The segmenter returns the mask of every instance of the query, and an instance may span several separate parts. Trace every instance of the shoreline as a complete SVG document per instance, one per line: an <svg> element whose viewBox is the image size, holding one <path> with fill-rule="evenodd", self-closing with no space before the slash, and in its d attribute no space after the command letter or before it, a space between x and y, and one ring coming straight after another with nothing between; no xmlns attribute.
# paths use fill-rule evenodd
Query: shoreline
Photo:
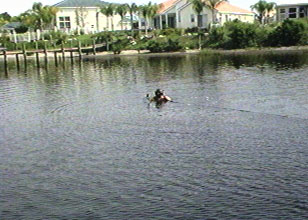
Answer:
<svg viewBox="0 0 308 220"><path fill-rule="evenodd" d="M212 49L204 49L200 52L206 54L211 54L211 53L215 54L232 55L254 55L271 54L275 54L280 53L278 54L285 53L303 53L308 52L308 46L292 46L288 47L281 47L269 48L271 47L265 48L257 48L237 49L230 50Z"/></svg>
<svg viewBox="0 0 308 220"><path fill-rule="evenodd" d="M222 55L256 55L282 53L303 53L307 52L308 54L308 46L293 46L289 47L269 48L259 48L237 49L232 50L212 49L202 49L201 51L197 49L187 50L184 51L170 52L152 53L146 50L144 50L139 53L135 50L125 50L121 52L121 54L114 55L112 52L104 52L98 53L95 55L89 54L91 55L85 55L82 57L86 58L99 57L103 57L110 56L108 57L129 56L157 56L180 55L198 54L205 55L213 55L217 54Z"/></svg>
<svg viewBox="0 0 308 220"><path fill-rule="evenodd" d="M285 53L283 54L292 53L303 53L308 52L308 46L292 46L290 47L268 48L258 48L236 49L232 50L212 49L208 49L206 48L201 50L195 49L182 51L172 52L168 52L152 53L147 50L142 50L139 52L136 50L124 50L119 54L113 54L113 52L97 52L95 56L94 54L83 55L82 58L116 57L127 56L159 56L182 55L198 54L205 55L255 55L278 54ZM65 58L68 59L70 58L70 52L65 52ZM8 60L15 59L15 55L8 55ZM54 53L48 53L48 58L54 58ZM26 57L30 59L35 59L35 54ZM62 59L62 54L58 53L58 58ZM40 54L40 58L44 58L45 56L44 54ZM0 60L4 60L3 56L0 56ZM75 52L74 54L74 58L78 57ZM21 55L21 59L23 59L22 57Z"/></svg>

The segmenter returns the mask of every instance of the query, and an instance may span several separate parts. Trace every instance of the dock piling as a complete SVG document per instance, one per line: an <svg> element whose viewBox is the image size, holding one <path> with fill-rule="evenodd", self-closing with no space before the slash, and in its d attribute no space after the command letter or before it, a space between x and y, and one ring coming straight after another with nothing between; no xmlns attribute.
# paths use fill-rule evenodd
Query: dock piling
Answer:
<svg viewBox="0 0 308 220"><path fill-rule="evenodd" d="M8 67L7 58L7 54L6 50L3 50L4 60L4 66L6 76L8 73Z"/></svg>
<svg viewBox="0 0 308 220"><path fill-rule="evenodd" d="M45 65L49 64L48 63L48 59L47 46L45 41L44 45L44 49L45 59Z"/></svg>
<svg viewBox="0 0 308 220"><path fill-rule="evenodd" d="M78 54L79 58L80 65L82 61L82 49L89 52L93 51L94 56L97 54L97 48L101 47L110 46L105 44L95 44L97 40L93 39L91 46L91 43L86 46L82 47L81 41L78 41L78 45L77 48L73 46L71 41L71 48L65 48L62 42L61 49L55 48L48 50L47 46L48 46L46 41L40 49L37 41L35 44L35 49L31 50L26 50L26 43L22 43L20 48L15 43L15 51L11 51L8 53L5 47L0 47L0 56L4 56L4 64L5 72L7 73L9 69L8 64L8 60L9 56L15 56L17 69L19 72L21 68L19 55L23 56L24 67L24 71L27 72L28 61L27 58L27 53L35 54L35 60L37 68L40 69L41 64L40 61L40 54L44 54L45 66L47 70L48 64L48 52L54 53L55 65L57 68L59 64L59 58L63 57L63 64L65 67L65 52L70 53L71 64L74 64L74 53ZM59 53L63 54L60 56L57 54Z"/></svg>
<svg viewBox="0 0 308 220"><path fill-rule="evenodd" d="M24 64L25 72L27 71L27 59L26 46L24 42L22 45L22 51L24 60Z"/></svg>
<svg viewBox="0 0 308 220"><path fill-rule="evenodd" d="M58 67L58 58L56 50L54 53L55 66Z"/></svg>
<svg viewBox="0 0 308 220"><path fill-rule="evenodd" d="M39 52L37 51L36 54L36 58L37 68L40 68L40 63L39 56ZM38 44L38 42L36 42L36 50L37 50L39 49Z"/></svg>
<svg viewBox="0 0 308 220"><path fill-rule="evenodd" d="M93 50L93 54L96 55L96 48L95 39L93 39L92 44Z"/></svg>
<svg viewBox="0 0 308 220"><path fill-rule="evenodd" d="M62 54L63 62L65 62L65 53L64 44L62 41L61 46L61 50Z"/></svg>
<svg viewBox="0 0 308 220"><path fill-rule="evenodd" d="M19 72L20 68L19 55L17 52L15 56L16 56L16 63L17 69Z"/></svg>
<svg viewBox="0 0 308 220"><path fill-rule="evenodd" d="M81 43L82 42L78 41L78 49L79 59L83 58L82 57Z"/></svg>

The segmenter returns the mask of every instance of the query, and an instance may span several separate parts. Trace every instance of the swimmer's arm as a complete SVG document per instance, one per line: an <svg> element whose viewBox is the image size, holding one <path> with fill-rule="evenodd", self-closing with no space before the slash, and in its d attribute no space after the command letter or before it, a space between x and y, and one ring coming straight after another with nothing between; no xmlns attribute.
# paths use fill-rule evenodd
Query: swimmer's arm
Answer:
<svg viewBox="0 0 308 220"><path fill-rule="evenodd" d="M164 98L168 101L172 101L172 99L168 96L164 96Z"/></svg>
<svg viewBox="0 0 308 220"><path fill-rule="evenodd" d="M151 98L149 94L147 94L146 97L149 102L153 102L154 101L154 97Z"/></svg>

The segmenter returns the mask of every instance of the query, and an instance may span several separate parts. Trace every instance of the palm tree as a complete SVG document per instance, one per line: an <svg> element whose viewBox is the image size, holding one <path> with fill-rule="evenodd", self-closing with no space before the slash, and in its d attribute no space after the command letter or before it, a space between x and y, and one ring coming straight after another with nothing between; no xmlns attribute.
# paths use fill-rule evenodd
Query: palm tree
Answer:
<svg viewBox="0 0 308 220"><path fill-rule="evenodd" d="M6 21L10 21L11 17L7 12L3 12L5 13L0 14L0 18L1 18Z"/></svg>
<svg viewBox="0 0 308 220"><path fill-rule="evenodd" d="M107 29L109 32L109 16L111 19L112 31L114 30L113 21L113 17L115 9L114 5L110 3L111 4L106 5L103 7L101 7L100 12L106 16L107 22Z"/></svg>
<svg viewBox="0 0 308 220"><path fill-rule="evenodd" d="M127 5L125 4L120 4L122 5L118 5L116 8L116 13L120 15L121 19L121 30L123 30L123 23L124 17L126 14L128 10Z"/></svg>
<svg viewBox="0 0 308 220"><path fill-rule="evenodd" d="M127 4L128 11L130 15L131 31L133 36L133 17L134 13L136 13L138 9L138 6L134 3L130 4L132 5Z"/></svg>
<svg viewBox="0 0 308 220"><path fill-rule="evenodd" d="M140 6L139 7L140 15L144 18L145 28L145 33L146 35L148 34L147 30L148 32L147 27L147 22L148 10L149 12L147 5L142 5Z"/></svg>
<svg viewBox="0 0 308 220"><path fill-rule="evenodd" d="M112 31L114 31L114 28L113 17L115 13L115 5L113 4L109 4L107 8L108 9L108 13L111 19L111 23Z"/></svg>
<svg viewBox="0 0 308 220"><path fill-rule="evenodd" d="M151 22L155 16L156 16L159 9L159 6L157 4L153 4L153 6L150 1L148 5L149 8L148 11L149 9L148 14L148 18Z"/></svg>
<svg viewBox="0 0 308 220"><path fill-rule="evenodd" d="M1 14L0 15L0 26L1 26L7 23L11 20L11 16L6 12Z"/></svg>
<svg viewBox="0 0 308 220"><path fill-rule="evenodd" d="M0 18L0 26L1 26L7 23L9 21L7 21L1 17Z"/></svg>
<svg viewBox="0 0 308 220"><path fill-rule="evenodd" d="M199 18L203 9L206 5L204 1L202 0L190 0L191 4L192 2L192 7L195 12L196 12L198 17L197 22L197 27L200 28L200 20Z"/></svg>
<svg viewBox="0 0 308 220"><path fill-rule="evenodd" d="M270 3L267 3L266 8L267 20L267 24L269 22L270 14L270 12L274 10L276 6L276 3L272 2L268 2Z"/></svg>
<svg viewBox="0 0 308 220"><path fill-rule="evenodd" d="M259 15L258 14L258 19L261 24L263 24L265 14L267 10L267 5L268 3L264 0L258 0L260 1L255 4L251 6L251 7L252 10L256 10L257 11Z"/></svg>
<svg viewBox="0 0 308 220"><path fill-rule="evenodd" d="M41 31L43 28L47 28L51 26L51 25L55 25L55 21L56 13L58 12L58 8L51 6L43 6L42 3L34 3L31 10L30 15L31 17L33 17L28 19L33 20L29 22L34 22L38 27Z"/></svg>
<svg viewBox="0 0 308 220"><path fill-rule="evenodd" d="M32 7L33 19L37 21L36 22L40 30L42 31L43 27L43 12L42 14L43 7L42 3L38 3L34 2Z"/></svg>
<svg viewBox="0 0 308 220"><path fill-rule="evenodd" d="M197 25L199 32L198 30L199 34L199 50L201 50L201 38L200 29L201 27L200 23L201 23L199 18L201 13L203 10L203 9L206 5L204 1L202 0L190 0L190 1L192 4L193 9L197 14L198 18L197 19Z"/></svg>
<svg viewBox="0 0 308 220"><path fill-rule="evenodd" d="M143 5L139 7L140 14L141 14L145 21L145 33L147 36L148 32L148 20L152 19L157 13L157 12L159 8L157 4L152 4L150 1L147 5Z"/></svg>
<svg viewBox="0 0 308 220"><path fill-rule="evenodd" d="M50 26L48 27L52 26L56 26L56 15L59 10L58 8L51 6L44 6L42 11L44 15L43 20L43 25Z"/></svg>
<svg viewBox="0 0 308 220"><path fill-rule="evenodd" d="M215 23L216 21L216 17L215 12L216 6L222 2L227 1L225 0L206 0L205 3L207 7L211 10L212 14L212 23Z"/></svg>
<svg viewBox="0 0 308 220"><path fill-rule="evenodd" d="M106 16L107 31L109 31L109 18L108 7L106 6L102 7L101 6L100 11L101 13Z"/></svg>

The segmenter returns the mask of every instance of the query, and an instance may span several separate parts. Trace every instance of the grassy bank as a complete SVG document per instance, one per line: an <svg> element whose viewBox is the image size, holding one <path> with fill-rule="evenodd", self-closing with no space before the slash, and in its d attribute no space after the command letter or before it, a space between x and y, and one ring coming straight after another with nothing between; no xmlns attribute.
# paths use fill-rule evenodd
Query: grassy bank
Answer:
<svg viewBox="0 0 308 220"><path fill-rule="evenodd" d="M152 53L173 52L192 50L200 48L206 49L201 53L213 53L214 51L220 53L222 49L225 53L245 53L249 52L258 53L258 51L271 52L277 49L281 52L281 47L288 47L288 50L297 50L302 47L308 45L308 19L298 20L286 20L280 23L265 25L245 23L237 20L225 23L222 27L212 27L209 31L205 30L200 31L196 30L171 29L157 30L152 31L147 35L140 31L136 31L132 34L130 31L104 32L88 35L70 36L60 32L53 32L44 35L44 40L33 42L28 42L15 44L9 41L8 37L3 34L0 38L1 45L9 50L21 50L24 46L29 50L38 48L42 50L45 46L49 49L61 48L61 46L68 48L73 47L77 47L79 43L83 46L88 46L94 43L99 44L103 43L107 46L100 48L100 52L105 51L110 51L115 54L119 54L123 51L132 50L138 51L147 50Z"/></svg>
<svg viewBox="0 0 308 220"><path fill-rule="evenodd" d="M308 51L308 46L292 46L288 47L274 47L260 48L256 48L236 49L231 50L215 49L204 49L199 52L204 55L226 54L250 54L254 55L265 54L269 54L294 53L307 53Z"/></svg>

